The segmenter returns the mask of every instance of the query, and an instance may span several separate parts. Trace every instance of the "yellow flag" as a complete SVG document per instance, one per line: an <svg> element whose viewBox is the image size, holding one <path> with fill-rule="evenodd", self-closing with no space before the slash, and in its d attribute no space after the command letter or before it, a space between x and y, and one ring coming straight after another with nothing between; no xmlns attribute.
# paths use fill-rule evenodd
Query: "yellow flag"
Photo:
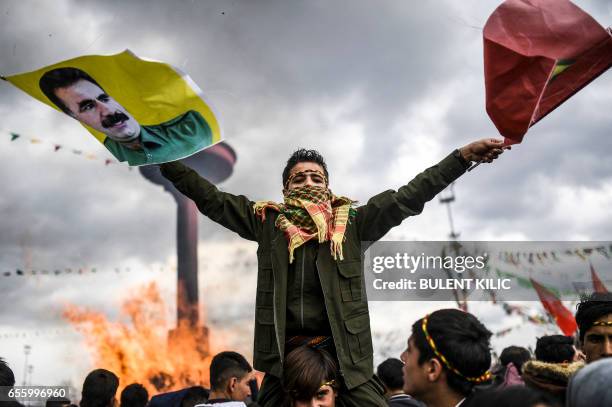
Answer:
<svg viewBox="0 0 612 407"><path fill-rule="evenodd" d="M31 96L77 120L112 153L118 161L126 161L131 165L157 164L187 157L222 140L220 126L210 105L205 100L202 92L189 76L168 64L141 59L127 50L118 54L108 56L90 55L63 61L31 72L5 77L8 81Z"/></svg>

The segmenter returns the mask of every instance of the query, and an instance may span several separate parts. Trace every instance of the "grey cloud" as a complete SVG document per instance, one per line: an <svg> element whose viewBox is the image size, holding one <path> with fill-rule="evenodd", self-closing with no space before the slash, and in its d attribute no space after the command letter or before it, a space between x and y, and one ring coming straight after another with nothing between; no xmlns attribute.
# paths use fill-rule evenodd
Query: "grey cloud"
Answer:
<svg viewBox="0 0 612 407"><path fill-rule="evenodd" d="M441 96L450 103L448 110L440 106L430 126L442 129L432 143L440 157L469 141L497 134L484 109L484 83L482 72L481 28L498 1L427 2L387 1L370 2L342 1L237 1L215 2L189 1L75 1L33 2L13 0L0 5L0 74L23 72L84 54L111 54L130 47L137 55L169 62L188 72L218 110L227 139L239 155L234 174L220 188L255 199L280 199L280 173L289 154L299 146L319 148L329 162L335 191L362 199L389 187L383 180L408 180L412 174L392 174L394 163L422 157L400 156L404 151L417 150L420 139L399 128L408 113ZM103 158L107 153L84 129L5 83L0 83L0 186L0 266L8 271L19 267L72 267L84 265L112 268L127 261L141 264L164 263L174 255L175 205L171 196L142 179L138 172L79 158L64 150L53 154L50 145L31 145L24 139L9 143L8 130L93 152ZM610 117L612 78L607 72L529 131L524 143L501 157L494 165L483 165L457 182L454 215L464 237L473 239L513 232L529 239L553 240L579 235L594 239L609 239L612 225L605 207L584 222L581 207L555 201L559 187L576 192L585 187L605 201L605 186L612 180ZM7 279L0 285L0 306L21 310L6 323L19 328L21 317L34 324L51 318L48 307L58 296L113 312L115 303L104 304L105 300L117 299L123 292L104 280L74 278L64 288L61 281L48 282L47 292L29 282ZM436 200L418 222L406 224L409 236L418 238L447 224ZM238 236L201 217L199 235L203 242L232 241ZM593 0L577 2L604 25L609 25L612 15L608 2ZM121 287L139 282L139 278L118 280ZM218 320L224 313L216 308L210 312ZM342 112L330 118L329 111L337 109ZM485 309L483 319L493 314Z"/></svg>

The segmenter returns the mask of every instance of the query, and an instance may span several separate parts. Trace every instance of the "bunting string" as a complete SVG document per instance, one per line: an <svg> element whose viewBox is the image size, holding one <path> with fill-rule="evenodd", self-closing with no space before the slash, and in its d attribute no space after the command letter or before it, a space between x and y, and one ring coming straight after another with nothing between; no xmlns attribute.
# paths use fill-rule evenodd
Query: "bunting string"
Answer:
<svg viewBox="0 0 612 407"><path fill-rule="evenodd" d="M37 330L11 331L0 331L0 339L10 340L11 339L27 339L31 340L36 338L63 337L74 337L78 338L79 334L73 330L69 329L39 329Z"/></svg>
<svg viewBox="0 0 612 407"><path fill-rule="evenodd" d="M84 267L51 267L34 269L21 267L9 269L5 267L4 271L0 271L0 278L15 277L50 276L55 276L103 274L114 274L135 272L131 267L112 267L108 268ZM234 270L240 269L241 270L256 269L257 265L256 260L251 259L241 260L234 259L225 263L222 267ZM172 266L154 266L152 265L141 268L150 272L176 272L176 267ZM204 263L199 266L200 271L205 271L209 269L208 263Z"/></svg>
<svg viewBox="0 0 612 407"><path fill-rule="evenodd" d="M586 262L594 255L601 256L608 260L612 260L612 244L608 245L600 245L593 247L578 248L553 251L529 252L514 252L506 251L498 253L498 260L516 266L524 266L547 265L562 262L564 258L570 257L573 258L578 258Z"/></svg>
<svg viewBox="0 0 612 407"><path fill-rule="evenodd" d="M10 270L1 271L1 278L16 277L49 276L85 275L100 274L110 274L129 273L134 271L129 267L102 268L102 269L92 267L79 267L75 268L56 268L34 269L18 268ZM150 266L144 268L149 272L176 272L176 267L163 266L159 267Z"/></svg>
<svg viewBox="0 0 612 407"><path fill-rule="evenodd" d="M94 153L84 151L79 149L71 148L62 144L47 141L34 137L29 137L13 132L9 132L10 140L16 144L22 141L28 142L33 145L50 146L50 151L56 152L66 151L75 156L79 156L92 161L98 161L102 163L106 166L120 164L120 162L114 159L101 157ZM130 166L126 166L130 172L134 169Z"/></svg>

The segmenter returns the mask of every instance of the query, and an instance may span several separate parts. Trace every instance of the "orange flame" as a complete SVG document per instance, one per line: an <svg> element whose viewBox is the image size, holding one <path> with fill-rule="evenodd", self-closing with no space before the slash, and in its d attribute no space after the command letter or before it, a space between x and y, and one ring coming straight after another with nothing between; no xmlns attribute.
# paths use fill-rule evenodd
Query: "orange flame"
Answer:
<svg viewBox="0 0 612 407"><path fill-rule="evenodd" d="M209 386L209 367L212 356L209 347L207 327L193 326L186 321L170 332L166 314L166 307L155 282L135 290L133 295L124 301L121 308L121 315L128 323L110 321L103 313L71 305L65 307L63 315L84 337L86 345L92 350L95 368L105 368L115 373L120 379L120 387L117 394L127 385L133 383L141 383L151 395L163 392L176 390L195 385Z"/></svg>

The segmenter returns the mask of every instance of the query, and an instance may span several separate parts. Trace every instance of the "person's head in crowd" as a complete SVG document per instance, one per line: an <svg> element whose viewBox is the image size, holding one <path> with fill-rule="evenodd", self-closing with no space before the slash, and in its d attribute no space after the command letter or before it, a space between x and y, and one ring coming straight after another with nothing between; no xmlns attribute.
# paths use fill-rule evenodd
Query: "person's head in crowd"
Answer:
<svg viewBox="0 0 612 407"><path fill-rule="evenodd" d="M510 346L503 349L499 359L501 364L507 367L511 363L515 366L519 373L522 373L522 367L524 363L531 359L531 354L526 348L517 346Z"/></svg>
<svg viewBox="0 0 612 407"><path fill-rule="evenodd" d="M378 365L376 373L380 380L382 381L385 388L385 396L388 400L390 406L416 406L420 407L424 405L403 392L403 362L396 358L389 358Z"/></svg>
<svg viewBox="0 0 612 407"><path fill-rule="evenodd" d="M145 387L138 383L132 383L124 388L121 393L120 400L120 407L143 407L147 404L149 397L148 392Z"/></svg>
<svg viewBox="0 0 612 407"><path fill-rule="evenodd" d="M288 160L282 174L283 188L285 194L294 189L306 186L311 186L323 188L328 188L329 175L325 161L321 154L315 150L309 150L301 148L293 153Z"/></svg>
<svg viewBox="0 0 612 407"><path fill-rule="evenodd" d="M116 407L117 405L116 392L119 385L119 378L113 373L104 369L96 369L89 373L85 378L82 389L82 396L80 404L80 407Z"/></svg>
<svg viewBox="0 0 612 407"><path fill-rule="evenodd" d="M209 397L209 391L201 386L193 386L188 388L183 397L181 401L180 407L193 407L201 403L206 403Z"/></svg>
<svg viewBox="0 0 612 407"><path fill-rule="evenodd" d="M255 375L251 366L243 356L238 353L231 351L226 351L218 354L212 359L210 367L210 381L211 385L210 400L223 399L235 401L244 401L251 396L251 391L249 383Z"/></svg>
<svg viewBox="0 0 612 407"><path fill-rule="evenodd" d="M509 387L501 388L485 391L477 392L470 401L469 407L560 407L564 407L558 401L546 394L524 386L511 386Z"/></svg>
<svg viewBox="0 0 612 407"><path fill-rule="evenodd" d="M72 67L60 67L44 73L39 81L39 87L51 102L68 115L84 124L104 134L114 141L121 143L128 143L136 141L140 134L140 125L130 113L104 90L100 84L87 73L80 69Z"/></svg>
<svg viewBox="0 0 612 407"><path fill-rule="evenodd" d="M5 407L22 407L22 404L18 402L12 397L9 396L9 387L14 386L15 382L15 378L13 372L5 361L0 357L0 397L7 401L0 402L0 406Z"/></svg>
<svg viewBox="0 0 612 407"><path fill-rule="evenodd" d="M583 299L577 306L577 311L575 317L579 330L579 337L581 348L585 355L587 364L603 358L612 357L612 293L595 293Z"/></svg>
<svg viewBox="0 0 612 407"><path fill-rule="evenodd" d="M612 358L605 358L585 366L572 377L567 389L566 407L583 407L606 406L612 406L612 386L610 385L612 376Z"/></svg>
<svg viewBox="0 0 612 407"><path fill-rule="evenodd" d="M408 340L408 346L401 356L404 366L403 370L404 392L425 403L429 406L454 406L471 393L475 385L488 382L491 377L488 370L491 364L490 342L491 332L471 314L455 309L442 309L434 312L415 322L412 326L412 334Z"/></svg>
<svg viewBox="0 0 612 407"><path fill-rule="evenodd" d="M381 380L385 387L387 397L391 396L391 395L403 393L403 376L402 371L404 364L398 358L389 358L377 366L377 375Z"/></svg>
<svg viewBox="0 0 612 407"><path fill-rule="evenodd" d="M5 361L4 359L0 358L0 386L5 386L7 387L14 386L15 382L15 378L13 372Z"/></svg>
<svg viewBox="0 0 612 407"><path fill-rule="evenodd" d="M576 350L574 346L574 341L572 337L561 335L548 335L537 339L535 353L536 359L540 361L552 363L569 363L575 360Z"/></svg>
<svg viewBox="0 0 612 407"><path fill-rule="evenodd" d="M578 370L584 366L584 362L580 361L570 361L571 363L548 362L539 360L530 360L523 365L523 371L522 378L526 386L542 392L544 392L558 400L560 403L564 404L567 387L570 379Z"/></svg>
<svg viewBox="0 0 612 407"><path fill-rule="evenodd" d="M72 406L71 402L69 399L62 397L59 397L55 398L50 398L46 401L45 406L46 407L68 407Z"/></svg>
<svg viewBox="0 0 612 407"><path fill-rule="evenodd" d="M338 368L334 359L324 350L302 346L295 349L288 354L285 363L282 380L283 386L286 393L286 407L334 407L339 386L338 377Z"/></svg>

